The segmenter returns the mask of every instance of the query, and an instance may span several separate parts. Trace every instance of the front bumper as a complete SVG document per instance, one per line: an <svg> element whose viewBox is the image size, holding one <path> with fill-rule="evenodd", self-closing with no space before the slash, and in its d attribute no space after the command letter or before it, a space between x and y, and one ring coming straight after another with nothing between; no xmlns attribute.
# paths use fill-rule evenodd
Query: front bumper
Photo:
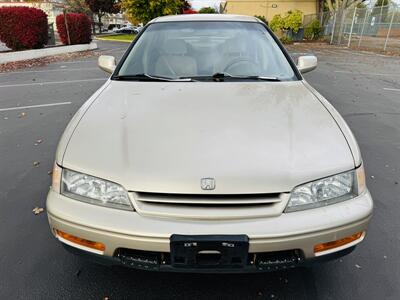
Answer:
<svg viewBox="0 0 400 300"><path fill-rule="evenodd" d="M322 256L294 261L287 262L268 261L264 261L264 265L250 263L242 268L232 268L228 269L218 268L177 268L168 263L164 263L161 261L155 265L151 260L155 253L148 252L148 259L139 261L134 264L125 262L124 260L117 256L112 257L91 253L68 245L63 243L64 248L71 253L81 257L89 261L109 267L120 266L143 270L165 272L194 273L246 273L269 272L288 269L296 267L306 267L315 264L329 261L337 259L350 253L354 250L356 246L352 246L348 248Z"/></svg>
<svg viewBox="0 0 400 300"><path fill-rule="evenodd" d="M270 253L275 253L279 256L286 251L293 251L299 256L295 263L283 263L285 267L303 264L316 259L314 252L314 246L318 244L337 240L354 234L358 232L365 232L372 213L373 203L368 191L354 199L324 207L302 211L283 214L277 217L219 221L170 219L155 218L142 216L135 212L125 211L97 206L70 199L51 190L48 195L47 202L47 210L51 230L55 236L55 230L60 230L87 240L99 242L105 244L105 250L98 256L114 263L121 263L121 249L141 251L151 254L160 254L159 265L156 269L144 265L144 269L166 270L173 271L163 260L164 255L168 256L170 249L170 236L174 234L195 235L215 235L220 234L231 235L244 234L249 237L249 254L261 256ZM328 251L317 259L322 259L346 253L362 240L364 236L353 243ZM249 270L257 271L259 267L249 265ZM226 270L232 272L246 270ZM134 268L142 265L132 264Z"/></svg>

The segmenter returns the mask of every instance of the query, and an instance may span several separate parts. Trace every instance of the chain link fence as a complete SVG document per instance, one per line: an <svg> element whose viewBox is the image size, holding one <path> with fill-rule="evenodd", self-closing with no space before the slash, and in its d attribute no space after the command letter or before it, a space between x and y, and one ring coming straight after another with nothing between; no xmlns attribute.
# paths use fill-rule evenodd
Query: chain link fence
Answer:
<svg viewBox="0 0 400 300"><path fill-rule="evenodd" d="M367 49L400 53L400 8L393 5L369 8L356 8L332 12L325 12L320 15L310 15L304 16L304 21L311 20L314 18L318 18L320 22L322 30L322 34L331 44L342 45L354 48Z"/></svg>

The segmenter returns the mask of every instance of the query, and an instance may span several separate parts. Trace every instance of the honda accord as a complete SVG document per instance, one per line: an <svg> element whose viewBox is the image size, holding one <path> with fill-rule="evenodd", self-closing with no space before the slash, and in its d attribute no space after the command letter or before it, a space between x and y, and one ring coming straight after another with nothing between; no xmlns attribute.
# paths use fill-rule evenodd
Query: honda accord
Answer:
<svg viewBox="0 0 400 300"><path fill-rule="evenodd" d="M304 80L302 74L317 68L316 56L301 56L294 62L277 38L264 23L253 16L217 15L189 15L160 17L148 23L132 43L118 64L113 56L99 56L99 67L112 75L104 85L82 106L71 120L59 142L54 165L52 184L47 200L47 210L51 232L70 251L109 265L121 265L148 270L192 272L251 272L283 269L335 258L350 252L364 239L373 208L373 201L366 187L363 163L357 143L347 124L331 104Z"/></svg>

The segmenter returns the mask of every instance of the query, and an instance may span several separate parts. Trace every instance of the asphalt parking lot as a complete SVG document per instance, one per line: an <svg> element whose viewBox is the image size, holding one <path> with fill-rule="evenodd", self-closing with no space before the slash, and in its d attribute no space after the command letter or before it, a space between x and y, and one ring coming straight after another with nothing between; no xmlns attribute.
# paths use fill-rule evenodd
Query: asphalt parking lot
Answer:
<svg viewBox="0 0 400 300"><path fill-rule="evenodd" d="M273 273L238 275L208 275L156 273L119 268L109 268L89 263L66 252L50 233L45 212L35 216L31 211L35 207L45 207L45 201L50 182L48 173L51 169L58 140L70 118L88 97L101 86L108 76L96 67L96 57L79 60L53 63L46 66L0 74L0 299L119 299L343 299L400 299L400 293L400 249L400 70L400 59L344 49L325 48L312 49L319 59L319 66L317 70L306 75L307 80L329 100L345 118L358 140L363 156L367 174L367 183L375 201L375 211L366 240L351 254L339 260L311 267ZM120 58L128 44L108 42L99 42L100 51ZM292 52L311 52L305 46L298 48L291 48Z"/></svg>

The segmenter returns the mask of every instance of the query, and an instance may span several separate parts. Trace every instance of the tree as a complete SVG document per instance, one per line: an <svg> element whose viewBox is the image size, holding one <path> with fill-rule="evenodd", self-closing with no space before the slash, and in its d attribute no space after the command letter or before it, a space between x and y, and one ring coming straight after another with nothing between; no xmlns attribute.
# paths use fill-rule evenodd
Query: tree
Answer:
<svg viewBox="0 0 400 300"><path fill-rule="evenodd" d="M294 33L297 33L302 25L302 20L303 16L301 11L299 10L289 10L283 17L279 14L274 16L270 23L270 28L274 31L276 32L280 30L290 30Z"/></svg>
<svg viewBox="0 0 400 300"><path fill-rule="evenodd" d="M268 25L268 22L266 18L264 17L266 16L258 15L254 15L254 17L255 17L262 21L263 22L267 25Z"/></svg>
<svg viewBox="0 0 400 300"><path fill-rule="evenodd" d="M69 13L83 13L87 15L92 15L91 11L89 7L86 3L85 0L66 0L65 3L66 11Z"/></svg>
<svg viewBox="0 0 400 300"><path fill-rule="evenodd" d="M389 0L377 0L374 6L375 9L372 11L372 15L375 16L377 16L378 20L379 23L386 22L390 22L390 20L388 20L389 8L390 3L391 5L391 1Z"/></svg>
<svg viewBox="0 0 400 300"><path fill-rule="evenodd" d="M64 45L82 44L91 43L91 20L86 14L80 13L69 13L67 14L61 14L56 17L56 22L57 30L59 34L61 40ZM66 23L68 26L67 28Z"/></svg>
<svg viewBox="0 0 400 300"><path fill-rule="evenodd" d="M214 14L218 12L214 9L215 8L210 7L204 7L200 9L199 12L201 14Z"/></svg>
<svg viewBox="0 0 400 300"><path fill-rule="evenodd" d="M349 8L353 8L360 4L361 3L365 2L367 0L325 0L328 7L329 11L333 13L333 12L338 11L342 11Z"/></svg>
<svg viewBox="0 0 400 300"><path fill-rule="evenodd" d="M387 6L392 2L389 0L377 0L374 6L377 7Z"/></svg>
<svg viewBox="0 0 400 300"><path fill-rule="evenodd" d="M186 0L182 0L181 14L197 14L198 12L192 8L191 4L190 2Z"/></svg>
<svg viewBox="0 0 400 300"><path fill-rule="evenodd" d="M126 13L140 22L144 23L144 24L157 17L167 15L172 15L180 13L185 2L181 0L122 0L122 7Z"/></svg>
<svg viewBox="0 0 400 300"><path fill-rule="evenodd" d="M101 28L102 24L101 20L103 16L107 13L117 13L120 11L120 7L119 2L116 1L118 0L85 0L85 2L93 13L93 14L97 15L98 19L99 26L100 32L101 34Z"/></svg>
<svg viewBox="0 0 400 300"><path fill-rule="evenodd" d="M338 32L338 36L337 37L338 43L340 43L343 33L344 29L343 29L346 12L345 14L346 9L351 9L355 8L360 4L364 2L366 2L366 0L324 0L327 2L325 2L328 8L332 15L335 14L338 21L339 22L335 22L335 25L333 29L334 32Z"/></svg>
<svg viewBox="0 0 400 300"><path fill-rule="evenodd" d="M135 17L130 15L131 14L124 13L124 17L127 21L128 19L128 22L132 24L137 25L140 23Z"/></svg>
<svg viewBox="0 0 400 300"><path fill-rule="evenodd" d="M182 0L182 8L181 6L182 11L184 10L188 10L192 9L192 7L190 3L191 2L189 2L186 0Z"/></svg>

